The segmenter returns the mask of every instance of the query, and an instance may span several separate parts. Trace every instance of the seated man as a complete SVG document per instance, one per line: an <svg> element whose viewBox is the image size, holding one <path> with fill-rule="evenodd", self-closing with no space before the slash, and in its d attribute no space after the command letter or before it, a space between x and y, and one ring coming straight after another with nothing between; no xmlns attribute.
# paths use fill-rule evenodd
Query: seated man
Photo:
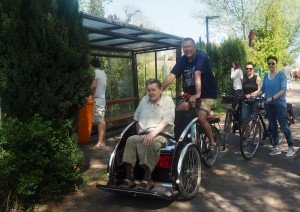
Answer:
<svg viewBox="0 0 300 212"><path fill-rule="evenodd" d="M164 133L173 136L174 132L175 106L172 98L162 93L162 84L158 79L150 78L146 82L147 95L142 98L137 109L135 110L134 118L137 122L137 129L138 135L133 135L127 139L122 161L126 166L126 178L121 186L125 188L131 188L135 186L135 183L133 175L133 171L138 157L140 166L144 169L144 177L140 187L149 190L153 188L153 183L151 179L151 175L160 157L160 149L167 141L167 139L158 133Z"/></svg>

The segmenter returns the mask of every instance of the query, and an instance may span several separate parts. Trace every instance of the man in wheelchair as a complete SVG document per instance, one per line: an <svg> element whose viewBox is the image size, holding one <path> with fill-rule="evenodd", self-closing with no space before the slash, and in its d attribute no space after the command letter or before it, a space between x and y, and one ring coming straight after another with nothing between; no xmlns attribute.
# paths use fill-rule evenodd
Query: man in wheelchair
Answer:
<svg viewBox="0 0 300 212"><path fill-rule="evenodd" d="M134 120L137 121L137 130L138 134L129 137L126 142L125 149L123 154L122 163L124 163L126 167L126 178L120 187L125 188L132 188L136 186L134 179L134 168L137 161L139 161L139 165L143 168L144 172L143 180L139 186L139 188L149 190L154 187L153 183L151 179L151 175L159 159L161 147L166 145L167 139L159 133L162 133L174 137L175 106L172 98L162 93L162 83L157 79L151 78L146 81L146 85L147 95L143 97L139 104L139 105L134 114Z"/></svg>

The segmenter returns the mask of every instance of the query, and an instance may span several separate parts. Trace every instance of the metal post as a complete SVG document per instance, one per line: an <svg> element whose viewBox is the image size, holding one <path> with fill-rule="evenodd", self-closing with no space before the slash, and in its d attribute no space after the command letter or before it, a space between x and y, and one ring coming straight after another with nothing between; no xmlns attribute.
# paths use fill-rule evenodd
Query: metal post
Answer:
<svg viewBox="0 0 300 212"><path fill-rule="evenodd" d="M209 36L208 25L208 21L209 17L207 16L205 17L206 21L206 36L207 40L206 43L208 46L209 40Z"/></svg>
<svg viewBox="0 0 300 212"><path fill-rule="evenodd" d="M221 16L207 16L205 17L206 21L206 33L207 43L206 43L208 46L209 42L209 25L208 27L209 22L208 24L209 19L221 18L219 17Z"/></svg>

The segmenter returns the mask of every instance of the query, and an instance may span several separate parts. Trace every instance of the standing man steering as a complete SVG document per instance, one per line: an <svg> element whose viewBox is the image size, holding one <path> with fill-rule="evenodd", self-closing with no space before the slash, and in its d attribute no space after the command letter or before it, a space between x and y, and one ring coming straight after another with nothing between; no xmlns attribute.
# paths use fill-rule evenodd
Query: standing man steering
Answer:
<svg viewBox="0 0 300 212"><path fill-rule="evenodd" d="M197 50L195 42L192 38L185 38L182 43L182 46L184 54L176 63L171 72L167 76L163 82L163 90L165 90L170 83L177 77L183 76L183 91L191 95L189 101L192 103L196 102L196 99L201 98L201 106L197 109L199 110L198 117L200 126L204 129L206 135L209 139L211 146L211 150L214 151L216 144L214 140L210 124L207 120L207 117L213 106L217 97L217 85L215 77L212 71L210 62L208 56L204 52Z"/></svg>

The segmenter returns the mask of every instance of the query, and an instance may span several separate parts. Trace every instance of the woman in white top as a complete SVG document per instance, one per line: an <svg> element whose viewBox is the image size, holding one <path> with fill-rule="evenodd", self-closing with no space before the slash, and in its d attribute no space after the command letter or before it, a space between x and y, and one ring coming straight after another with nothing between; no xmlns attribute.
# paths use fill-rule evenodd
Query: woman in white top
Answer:
<svg viewBox="0 0 300 212"><path fill-rule="evenodd" d="M238 96L242 96L243 92L242 88L243 74L243 73L240 67L240 63L238 62L234 62L232 63L231 74L231 78L233 81L233 94L235 97ZM238 103L238 99L234 97L232 105L233 105L234 109Z"/></svg>

